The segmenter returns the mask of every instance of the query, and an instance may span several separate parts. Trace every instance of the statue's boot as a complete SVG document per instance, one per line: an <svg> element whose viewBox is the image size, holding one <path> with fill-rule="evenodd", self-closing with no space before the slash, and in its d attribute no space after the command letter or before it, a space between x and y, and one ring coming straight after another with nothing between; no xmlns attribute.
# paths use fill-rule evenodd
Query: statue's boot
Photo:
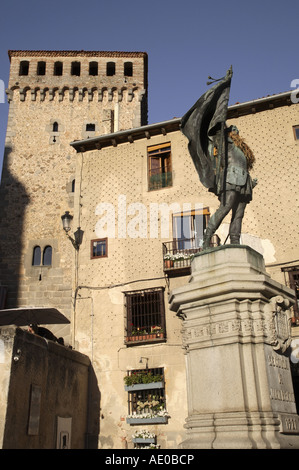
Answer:
<svg viewBox="0 0 299 470"><path fill-rule="evenodd" d="M240 234L230 234L230 244L240 244Z"/></svg>
<svg viewBox="0 0 299 470"><path fill-rule="evenodd" d="M203 251L208 249L209 247L210 249L211 239L215 231L210 228L207 228L204 234L203 241L203 245L202 247Z"/></svg>

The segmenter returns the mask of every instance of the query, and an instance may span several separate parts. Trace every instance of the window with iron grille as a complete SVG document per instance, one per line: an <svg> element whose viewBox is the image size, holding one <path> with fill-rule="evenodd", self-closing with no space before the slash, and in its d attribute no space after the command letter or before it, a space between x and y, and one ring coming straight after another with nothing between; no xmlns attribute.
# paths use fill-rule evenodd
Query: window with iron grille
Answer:
<svg viewBox="0 0 299 470"><path fill-rule="evenodd" d="M165 323L164 287L159 288L147 289L128 292L125 293L126 299L127 323L127 342L139 341L160 340L166 338Z"/></svg>
<svg viewBox="0 0 299 470"><path fill-rule="evenodd" d="M130 415L137 414L135 415L150 414L155 415L159 412L166 409L166 407L164 377L164 368L154 368L150 369L135 370L128 372L128 375L135 375L133 374L144 375L146 377L146 381L151 379L147 377L153 376L157 379L158 375L162 379L159 381L144 383L144 387L135 391L128 391L128 414Z"/></svg>
<svg viewBox="0 0 299 470"><path fill-rule="evenodd" d="M149 191L160 189L167 187L172 186L172 179L171 156L171 147L169 142L164 144L148 147L148 168L149 182L148 187Z"/></svg>

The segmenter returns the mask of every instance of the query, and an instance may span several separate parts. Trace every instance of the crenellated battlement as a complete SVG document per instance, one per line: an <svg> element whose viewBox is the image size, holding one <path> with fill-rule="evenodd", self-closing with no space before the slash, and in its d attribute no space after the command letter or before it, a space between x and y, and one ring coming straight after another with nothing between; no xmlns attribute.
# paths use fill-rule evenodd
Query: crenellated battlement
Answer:
<svg viewBox="0 0 299 470"><path fill-rule="evenodd" d="M99 116L104 119L99 132L110 132L111 128L106 129L107 125L107 117L103 115L109 110L114 113L114 130L131 128L147 124L148 103L147 96L147 54L143 52L95 51L33 51L11 50L7 52L11 63L9 82L6 91L8 103L16 105L11 108L11 118L15 119L16 107L20 108L18 112L21 119L25 116L23 104L38 105L35 111L44 116L51 114L50 119L65 121L72 119L78 105L80 107L82 121L94 122L99 121ZM59 108L44 109L39 106L47 103L62 104Z"/></svg>
<svg viewBox="0 0 299 470"><path fill-rule="evenodd" d="M141 102L146 94L146 90L137 87L131 88L124 87L120 89L115 87L111 88L105 87L80 88L76 87L55 87L51 88L47 87L43 88L26 86L22 88L18 86L15 86L10 89L6 89L8 103L15 100L24 101L28 100L44 102L45 101L56 101L60 102L68 99L71 102L91 101L106 102L129 102L136 101Z"/></svg>

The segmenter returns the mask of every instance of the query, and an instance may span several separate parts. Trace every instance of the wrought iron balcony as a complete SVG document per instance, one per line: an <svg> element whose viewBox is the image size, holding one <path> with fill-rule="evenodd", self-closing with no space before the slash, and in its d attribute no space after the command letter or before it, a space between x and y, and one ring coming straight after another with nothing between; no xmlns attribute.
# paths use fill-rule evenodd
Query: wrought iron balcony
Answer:
<svg viewBox="0 0 299 470"><path fill-rule="evenodd" d="M164 271L168 276L172 277L184 275L191 273L191 262L195 254L202 251L202 239L191 238L193 239L176 239L172 241L168 242L164 242L162 245L163 249L163 265ZM218 236L214 235L211 241L211 247L218 246L220 245L220 240Z"/></svg>
<svg viewBox="0 0 299 470"><path fill-rule="evenodd" d="M161 168L157 168L149 171L149 191L154 190L161 189L165 187L168 187L172 185L172 173L171 171L165 172Z"/></svg>

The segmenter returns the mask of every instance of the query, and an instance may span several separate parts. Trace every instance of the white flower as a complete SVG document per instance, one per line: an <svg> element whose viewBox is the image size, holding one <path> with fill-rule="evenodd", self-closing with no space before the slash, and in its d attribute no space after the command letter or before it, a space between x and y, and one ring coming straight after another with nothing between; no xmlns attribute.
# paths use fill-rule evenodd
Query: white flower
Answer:
<svg viewBox="0 0 299 470"><path fill-rule="evenodd" d="M155 434L150 432L146 430L137 430L132 436L133 439L139 438L146 439L151 439L155 438Z"/></svg>
<svg viewBox="0 0 299 470"><path fill-rule="evenodd" d="M155 411L152 413L144 413L146 412L139 413L133 412L133 416L132 414L127 416L127 418L149 419L150 419L158 417L169 417L169 416L168 412L164 409L159 410L161 411Z"/></svg>

